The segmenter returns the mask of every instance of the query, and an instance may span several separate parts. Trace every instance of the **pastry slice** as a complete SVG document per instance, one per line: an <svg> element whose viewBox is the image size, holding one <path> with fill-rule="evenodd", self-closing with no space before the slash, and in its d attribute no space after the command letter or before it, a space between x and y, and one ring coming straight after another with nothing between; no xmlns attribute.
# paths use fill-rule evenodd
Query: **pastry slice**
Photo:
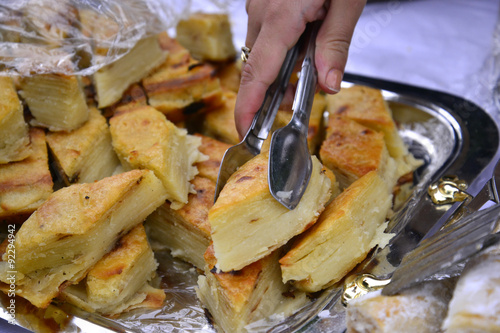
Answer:
<svg viewBox="0 0 500 333"><path fill-rule="evenodd" d="M192 189L190 182L198 172L194 164L207 158L197 150L201 143L201 139L188 134L186 130L177 127L160 112L149 106L145 106L116 113L110 120L110 124L113 146L122 164L126 170L135 169L149 169L154 171L157 177L161 179L168 193L168 198L172 203L172 207L179 208L188 201L188 195Z"/></svg>
<svg viewBox="0 0 500 333"><path fill-rule="evenodd" d="M391 189L396 183L397 179L395 173L395 162L389 155L384 140L384 134L366 127L348 118L338 116L334 116L329 118L327 130L327 137L323 142L320 149L319 155L323 164L333 171L339 182L340 187L344 189L361 177L369 172L374 170L378 171L387 182L387 187Z"/></svg>
<svg viewBox="0 0 500 333"><path fill-rule="evenodd" d="M103 114L106 118L110 118L115 112L124 111L148 105L147 98L146 94L143 88L138 84L132 84L123 94L120 100L111 106L106 108L102 110Z"/></svg>
<svg viewBox="0 0 500 333"><path fill-rule="evenodd" d="M294 210L289 210L274 199L269 190L267 174L268 164L268 153L261 153L240 167L228 180L214 205L209 212L209 220L215 255L217 259L217 268L225 272L240 269L266 256L314 224L323 210L325 204L330 198L334 181L329 173L313 155L312 160L312 174L307 188L300 202Z"/></svg>
<svg viewBox="0 0 500 333"><path fill-rule="evenodd" d="M470 259L458 280L451 299L446 317L441 328L445 332L453 333L484 332L499 332L500 330L500 262L500 247L496 245L486 252L474 258Z"/></svg>
<svg viewBox="0 0 500 333"><path fill-rule="evenodd" d="M209 179L197 176L192 181L196 193L189 194L188 203L181 208L176 210L172 209L171 205L168 201L160 207L147 218L146 223L148 234L153 244L155 250L169 249L173 256L186 261L203 270L205 264L203 256L210 243L210 227L208 223L208 211L213 205L215 193L215 183Z"/></svg>
<svg viewBox="0 0 500 333"><path fill-rule="evenodd" d="M17 295L25 298L37 307L46 307L65 285L78 283L85 277L88 271L107 253L111 251L119 238L141 222L166 200L167 194L160 180L149 170L133 170L92 183L74 184L54 192L22 225L15 237L16 260L14 264L9 263L6 253L0 265L0 280L9 286L9 271L15 271Z"/></svg>
<svg viewBox="0 0 500 333"><path fill-rule="evenodd" d="M405 175L406 173L414 171L422 163L413 157L399 134L397 126L393 118L391 110L384 99L381 90L359 85L355 85L348 88L344 88L337 94L327 96L328 110L331 116L337 115L354 120L359 123L376 131L383 132L389 155L395 159L397 163L397 173L398 177Z"/></svg>
<svg viewBox="0 0 500 333"><path fill-rule="evenodd" d="M131 307L136 308L143 306L151 308L151 300L156 300L156 308L161 307L165 296L164 290L154 288L149 284L155 276L158 264L155 259L153 252L149 244L143 224L139 224L127 234L120 238L112 251L107 254L92 267L84 280L77 285L72 285L64 289L60 297L89 312L96 312L108 316L114 316L126 311ZM147 297L151 299L146 302Z"/></svg>
<svg viewBox="0 0 500 333"><path fill-rule="evenodd" d="M232 91L224 91L224 103L218 107L213 109L206 113L203 121L202 130L203 134L229 144L234 145L240 142L239 135L236 128L234 117L234 111L236 100L236 93Z"/></svg>
<svg viewBox="0 0 500 333"><path fill-rule="evenodd" d="M201 144L199 147L199 151L204 155L208 156L208 159L197 163L196 166L199 172L198 175L209 179L216 183L217 181L220 166L223 157L227 149L231 148L231 145L209 137L199 134L193 134L196 136L201 138Z"/></svg>
<svg viewBox="0 0 500 333"><path fill-rule="evenodd" d="M8 77L0 77L0 164L21 160L25 158L30 154L29 143L30 143L28 126L24 119L23 112L23 108L16 91L12 78Z"/></svg>
<svg viewBox="0 0 500 333"><path fill-rule="evenodd" d="M26 102L30 111L34 118L31 122L32 125L46 127L52 131L70 131L78 128L84 124L88 119L89 115L89 111L86 103L86 99L81 81L77 76L70 76L59 74L39 74L27 77L24 77L21 82L21 89L20 93Z"/></svg>
<svg viewBox="0 0 500 333"><path fill-rule="evenodd" d="M188 18L179 21L176 28L176 38L181 45L188 49L194 58L207 61L222 61L233 60L236 56L236 51L233 43L233 39L231 29L231 25L227 14L209 13L204 13L199 12L191 14Z"/></svg>
<svg viewBox="0 0 500 333"><path fill-rule="evenodd" d="M123 94L131 84L138 82L145 77L154 69L164 62L168 53L160 47L157 34L152 36L142 39L126 54L114 62L98 70L93 76L93 80L96 92L99 108L107 107L120 100Z"/></svg>
<svg viewBox="0 0 500 333"><path fill-rule="evenodd" d="M260 322L265 325L266 320L271 321L273 316L288 316L308 302L304 293L293 291L281 281L281 275L278 262L279 249L263 258L237 271L225 272L218 271L216 267L216 259L211 245L205 254L206 263L205 275L199 275L197 294L203 305L210 313L214 320L217 331L222 332L253 332L252 324L258 326Z"/></svg>
<svg viewBox="0 0 500 333"><path fill-rule="evenodd" d="M221 86L223 90L228 90L238 92L241 79L241 70L242 60L235 60L235 61L220 63L217 65L216 76L219 78Z"/></svg>
<svg viewBox="0 0 500 333"><path fill-rule="evenodd" d="M112 175L114 171L120 162L113 149L111 142L111 135L106 120L96 108L91 108L89 120L80 128L70 132L49 132L47 135L47 142L57 165L60 175L67 185L71 183L89 183Z"/></svg>
<svg viewBox="0 0 500 333"><path fill-rule="evenodd" d="M392 203L392 196L381 178L376 171L371 171L356 181L333 200L322 213L316 224L298 237L284 257L280 259L281 268L284 282L292 281L298 289L310 292L319 291L339 281L360 262L365 258L370 250L378 244L385 245L392 235L384 234L386 218Z"/></svg>
<svg viewBox="0 0 500 333"><path fill-rule="evenodd" d="M160 43L163 49L168 52L168 56L165 62L157 69L153 73L142 80L142 84L148 97L149 104L165 114L168 119L176 123L184 120L191 115L201 113L221 104L223 95L219 80L215 75L215 67L206 63L201 63L193 59L187 50L180 45L177 41L172 39L165 34L162 34Z"/></svg>
<svg viewBox="0 0 500 333"><path fill-rule="evenodd" d="M37 128L30 128L30 155L21 161L4 164L0 164L0 221L7 220L22 222L46 200L53 191L53 180L49 168L49 162L44 130Z"/></svg>
<svg viewBox="0 0 500 333"><path fill-rule="evenodd" d="M361 297L351 300L348 304L346 311L346 319L347 333L391 333L395 332L418 333L428 333L441 332L440 328L447 311L454 284L449 280L425 282L402 292L401 294L392 296L383 296L380 291L371 292Z"/></svg>

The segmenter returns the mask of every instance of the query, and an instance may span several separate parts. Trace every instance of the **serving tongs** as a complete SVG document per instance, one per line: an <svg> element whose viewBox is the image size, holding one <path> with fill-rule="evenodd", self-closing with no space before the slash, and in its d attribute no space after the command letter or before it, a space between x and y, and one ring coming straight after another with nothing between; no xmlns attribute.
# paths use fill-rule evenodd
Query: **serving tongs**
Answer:
<svg viewBox="0 0 500 333"><path fill-rule="evenodd" d="M393 295L406 288L423 281L440 272L457 265L500 241L499 225L500 217L500 161L498 161L494 169L492 177L488 180L476 196L470 200L466 200L458 210L439 231L423 239L414 250L406 254L398 267L394 272L390 281L381 292L385 295ZM483 209L490 202L495 204Z"/></svg>
<svg viewBox="0 0 500 333"><path fill-rule="evenodd" d="M264 100L243 140L238 144L231 147L224 154L219 171L214 199L216 200L230 176L241 166L255 156L260 153L263 143L267 139L286 90L298 56L302 48L306 46L306 54L302 66L293 105L293 114L292 119L288 125L274 133L270 145L268 179L270 192L281 204L290 209L294 209L299 202L304 192L310 177L312 166L311 158L307 146L307 132L310 112L316 87L317 76L314 61L314 53L315 39L318 28L318 23L314 23L307 26L305 31L295 46L287 52L284 62L276 79L266 92Z"/></svg>
<svg viewBox="0 0 500 333"><path fill-rule="evenodd" d="M439 279L443 277L457 275L464 266L459 265L500 241L500 161L497 161L493 174L480 190L476 196L469 196L456 211L437 232L425 236L414 249L407 253L393 272L383 276L374 276L368 273L360 274L349 278L344 285L344 292L342 296L342 301L345 305L351 300L372 291L382 289L382 295L395 295L410 287L427 280Z"/></svg>

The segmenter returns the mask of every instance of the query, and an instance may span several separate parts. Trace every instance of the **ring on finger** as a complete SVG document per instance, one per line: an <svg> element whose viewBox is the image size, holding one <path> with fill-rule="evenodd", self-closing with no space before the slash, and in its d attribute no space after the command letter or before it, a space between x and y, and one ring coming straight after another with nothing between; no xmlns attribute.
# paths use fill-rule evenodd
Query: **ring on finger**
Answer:
<svg viewBox="0 0 500 333"><path fill-rule="evenodd" d="M249 55L251 51L252 50L248 47L244 46L241 49L241 59L243 62L247 62Z"/></svg>

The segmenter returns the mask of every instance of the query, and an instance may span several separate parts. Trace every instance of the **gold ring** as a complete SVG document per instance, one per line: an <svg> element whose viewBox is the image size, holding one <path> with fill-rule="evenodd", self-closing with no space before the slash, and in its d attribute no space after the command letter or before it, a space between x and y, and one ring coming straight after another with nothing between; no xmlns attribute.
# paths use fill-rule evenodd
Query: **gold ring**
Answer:
<svg viewBox="0 0 500 333"><path fill-rule="evenodd" d="M251 51L252 50L248 47L244 46L241 49L241 59L243 62L247 62L249 55Z"/></svg>

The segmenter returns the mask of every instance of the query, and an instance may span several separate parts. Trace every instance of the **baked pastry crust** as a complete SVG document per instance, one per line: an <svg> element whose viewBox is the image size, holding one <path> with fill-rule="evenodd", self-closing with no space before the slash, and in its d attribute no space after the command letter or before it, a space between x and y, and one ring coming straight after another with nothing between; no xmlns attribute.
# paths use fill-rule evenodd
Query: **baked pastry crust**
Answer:
<svg viewBox="0 0 500 333"><path fill-rule="evenodd" d="M47 133L47 142L58 167L60 175L68 186L71 183L83 183L92 182L112 175L120 162L113 149L111 142L111 135L106 120L96 108L91 108L89 120L80 128L70 132L51 132Z"/></svg>
<svg viewBox="0 0 500 333"><path fill-rule="evenodd" d="M199 275L197 294L202 303L208 310L214 319L217 331L222 332L252 332L252 325L259 326L258 321L270 320L271 314L288 316L308 302L304 293L294 292L289 287L282 283L278 260L279 250L275 251L267 256L237 271L225 272L218 271L216 267L216 259L214 255L213 246L209 246L205 254L206 266L204 275ZM284 296L290 293L292 297Z"/></svg>
<svg viewBox="0 0 500 333"><path fill-rule="evenodd" d="M157 263L152 250L149 244L143 224L139 224L128 233L119 239L112 251L107 254L92 267L84 280L77 285L69 286L63 291L60 297L90 312L97 312L104 315L111 316L117 315L132 307L137 308L143 306L150 308L152 303L144 302L148 296L148 292L151 287L146 287L156 274ZM155 296L163 294L160 298L165 299L165 294L163 290L159 289L151 294ZM157 302L157 307L161 306L164 302Z"/></svg>
<svg viewBox="0 0 500 333"><path fill-rule="evenodd" d="M30 155L21 161L4 164L0 164L0 219L18 222L22 222L46 200L53 191L54 183L49 168L48 156L44 130L37 128L30 128Z"/></svg>
<svg viewBox="0 0 500 333"><path fill-rule="evenodd" d="M381 90L359 85L355 85L348 88L344 88L337 94L327 96L328 111L332 117L336 115L351 119L371 129L384 133L384 138L390 156L396 160L397 168L397 176L400 177L414 170L423 163L415 159L408 149L406 145L399 134L397 125L393 119L392 112L384 98Z"/></svg>
<svg viewBox="0 0 500 333"><path fill-rule="evenodd" d="M82 83L78 77L59 74L37 74L29 77L24 77L21 81L21 89L20 94L26 102L33 117L30 123L35 126L40 126L45 127L52 131L70 131L78 128L84 124L89 118L89 111L87 105Z"/></svg>
<svg viewBox="0 0 500 333"><path fill-rule="evenodd" d="M133 170L92 183L76 184L63 188L53 193L23 224L16 235L15 242L16 258L15 267L10 267L6 255L1 258L5 261L0 262L0 280L9 285L8 272L15 270L17 295L25 298L38 307L45 307L57 296L64 285L77 283L83 279L90 268L107 253L111 251L117 240L144 219L166 200L167 193L160 180L149 170Z"/></svg>
<svg viewBox="0 0 500 333"><path fill-rule="evenodd" d="M376 171L370 171L347 188L332 201L321 214L316 224L299 236L284 257L280 259L283 281L292 281L298 289L310 292L319 291L337 282L366 257L369 251L378 244L384 244L393 236L382 233L386 226L386 218L392 203L392 196L381 178Z"/></svg>
<svg viewBox="0 0 500 333"><path fill-rule="evenodd" d="M190 193L188 199L188 203L181 208L176 210L172 209L171 205L168 201L160 207L147 218L146 223L148 234L153 244L155 250L169 249L173 256L184 260L203 270L205 265L204 254L210 243L210 226L208 222L208 211L213 205L215 193L215 183L207 178L196 176L192 182L196 193Z"/></svg>
<svg viewBox="0 0 500 333"><path fill-rule="evenodd" d="M332 193L332 180L328 177L327 172L315 156L312 156L313 165L311 177L307 188L298 206L293 210L288 210L273 198L269 190L267 177L268 153L261 153L240 167L229 179L209 213L209 221L211 228L211 232L218 269L226 272L240 269L266 256L279 247L314 224Z"/></svg>
<svg viewBox="0 0 500 333"><path fill-rule="evenodd" d="M208 156L208 159L197 163L196 166L199 172L198 175L209 179L216 183L217 181L220 166L224 155L227 149L231 148L231 145L212 138L210 137L195 133L194 136L201 138L201 144L199 147L199 151L204 155Z"/></svg>
<svg viewBox="0 0 500 333"><path fill-rule="evenodd" d="M234 116L234 112L236 100L236 93L232 91L224 91L224 103L218 107L213 109L206 113L203 121L202 132L205 135L229 144L234 145L240 142L240 138L236 128Z"/></svg>
<svg viewBox="0 0 500 333"><path fill-rule="evenodd" d="M187 50L180 45L176 40L171 38L166 34L161 34L160 39L160 44L163 50L168 51L168 56L164 63L159 66L153 73L142 80L142 84L148 97L149 104L165 114L168 119L175 123L183 121L189 116L195 114L202 113L221 104L223 97L221 86L219 80L215 74L215 67L206 63L201 63L193 59Z"/></svg>
<svg viewBox="0 0 500 333"><path fill-rule="evenodd" d="M30 152L29 147L30 139L28 126L24 119L22 105L20 101L12 78L11 77L0 77L0 164L19 161L29 156Z"/></svg>
<svg viewBox="0 0 500 333"><path fill-rule="evenodd" d="M179 43L189 50L194 58L204 61L222 61L233 60L236 56L236 51L233 43L233 39L230 22L227 14L213 13L205 13L197 12L192 14L186 19L180 20L176 28L176 38Z"/></svg>
<svg viewBox="0 0 500 333"><path fill-rule="evenodd" d="M154 171L157 177L161 179L168 192L168 199L175 205L171 206L177 209L188 202L188 194L193 191L192 186L189 182L198 172L194 164L206 159L205 155L201 154L198 149L201 144L201 139L188 134L186 130L176 127L172 122L168 121L162 113L149 106L137 108L116 113L110 120L110 127L113 146L125 170L136 169L149 169Z"/></svg>
<svg viewBox="0 0 500 333"><path fill-rule="evenodd" d="M321 144L320 155L321 161L330 169L334 172L339 184L342 189L346 188L359 178L371 171L376 170L387 180L387 186L392 189L398 179L394 176L395 168L395 161L389 156L384 139L384 134L366 127L348 118L339 116L334 116L329 118L327 130L327 139Z"/></svg>
<svg viewBox="0 0 500 333"><path fill-rule="evenodd" d="M167 54L160 46L157 35L142 39L126 54L116 61L98 70L93 76L99 108L107 107L119 101L123 94L131 84L138 82L148 75L165 61Z"/></svg>

